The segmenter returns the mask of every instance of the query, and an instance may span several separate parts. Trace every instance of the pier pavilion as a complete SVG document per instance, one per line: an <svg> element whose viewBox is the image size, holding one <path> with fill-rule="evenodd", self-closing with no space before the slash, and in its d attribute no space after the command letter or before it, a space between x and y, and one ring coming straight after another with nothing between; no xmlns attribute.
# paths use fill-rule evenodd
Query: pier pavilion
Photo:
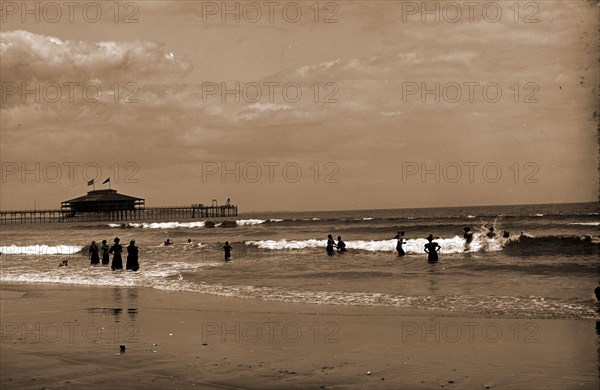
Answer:
<svg viewBox="0 0 600 390"><path fill-rule="evenodd" d="M132 221L151 220L155 221L195 219L202 218L221 218L234 217L238 215L237 206L232 204L228 198L224 205L219 205L216 199L213 199L211 205L197 204L185 206L145 207L145 199L122 194L113 189L91 190L86 195L62 202L60 210L24 210L0 211L0 224L53 223L70 222L123 221Z"/></svg>

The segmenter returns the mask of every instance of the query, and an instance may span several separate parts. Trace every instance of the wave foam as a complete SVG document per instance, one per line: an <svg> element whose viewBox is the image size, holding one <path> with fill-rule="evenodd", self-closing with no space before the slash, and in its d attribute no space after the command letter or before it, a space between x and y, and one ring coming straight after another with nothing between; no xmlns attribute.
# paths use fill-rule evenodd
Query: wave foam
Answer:
<svg viewBox="0 0 600 390"><path fill-rule="evenodd" d="M452 312L461 312L488 315L507 315L528 318L551 318L555 319L584 318L598 319L594 309L580 300L563 301L537 296L522 297L500 296L465 296L449 295L419 296L405 296L374 292L354 292L283 290L277 288L242 285L230 285L187 282L179 273L177 280L167 279L164 275L147 273L152 278L142 278L143 273L123 272L109 272L107 277L98 277L102 272L92 275L88 270L85 274L73 275L66 271L57 270L58 274L30 275L0 275L0 281L7 282L34 283L44 283L76 285L133 287L148 287L168 291L183 291L228 297L274 301L325 305L402 307L426 310L442 310Z"/></svg>
<svg viewBox="0 0 600 390"><path fill-rule="evenodd" d="M59 255L72 254L80 252L83 248L83 246L61 245L50 246L43 244L38 245L22 246L13 245L9 246L0 246L0 253L5 254L14 254L37 255Z"/></svg>
<svg viewBox="0 0 600 390"><path fill-rule="evenodd" d="M248 226L257 225L265 223L271 223L282 222L285 220L281 219L268 219L264 220L258 219L244 219L240 220L236 220L236 225L239 226Z"/></svg>
<svg viewBox="0 0 600 390"><path fill-rule="evenodd" d="M199 222L164 222L142 223L138 223L108 224L109 227L114 228L132 228L155 229L164 229L187 228L196 228L205 226L205 221Z"/></svg>
<svg viewBox="0 0 600 390"><path fill-rule="evenodd" d="M236 224L239 226L243 226L254 225L262 224L266 222L266 220L254 219L248 219L244 220L236 220Z"/></svg>
<svg viewBox="0 0 600 390"><path fill-rule="evenodd" d="M506 242L504 239L487 239L476 233L473 240L467 248L466 245L466 240L458 236L451 238L441 238L433 240L441 246L440 253L446 254L484 251L491 252L500 251ZM327 240L308 239L310 240L283 240L271 240L248 241L244 244L251 246L255 246L260 249L279 250L284 250L288 249L299 250L309 248L325 248ZM394 238L389 240L378 240L365 241L361 240L351 241L346 241L346 249L352 249L373 252L394 252L396 249L397 242ZM420 238L418 239L408 239L403 247L407 254L423 254L425 245L428 241L425 239Z"/></svg>

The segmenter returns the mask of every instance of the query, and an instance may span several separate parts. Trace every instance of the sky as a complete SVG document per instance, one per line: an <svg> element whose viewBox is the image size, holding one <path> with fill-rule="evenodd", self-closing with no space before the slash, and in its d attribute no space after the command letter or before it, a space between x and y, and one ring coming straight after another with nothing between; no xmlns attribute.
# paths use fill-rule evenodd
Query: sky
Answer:
<svg viewBox="0 0 600 390"><path fill-rule="evenodd" d="M146 206L185 205L230 199L242 211L364 209L579 202L598 200L599 9L597 1L534 1L456 2L368 1L292 2L128 1L28 2L0 1L0 157L2 164L0 209L58 209L61 201L81 196L88 190L112 187L121 193L146 199Z"/></svg>

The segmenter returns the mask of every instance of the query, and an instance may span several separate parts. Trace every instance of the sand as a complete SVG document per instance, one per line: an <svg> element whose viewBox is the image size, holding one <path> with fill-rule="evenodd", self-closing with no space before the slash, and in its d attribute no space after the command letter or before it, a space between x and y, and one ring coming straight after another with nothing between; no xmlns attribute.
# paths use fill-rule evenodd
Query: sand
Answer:
<svg viewBox="0 0 600 390"><path fill-rule="evenodd" d="M281 389L294 388L334 389L359 388L402 389L594 389L599 388L597 340L594 320L544 320L517 318L485 318L456 313L438 313L386 307L334 306L272 302L142 288L85 287L57 285L0 284L2 335L0 358L0 384L2 389L81 388L122 389L142 388L181 389L215 388Z"/></svg>

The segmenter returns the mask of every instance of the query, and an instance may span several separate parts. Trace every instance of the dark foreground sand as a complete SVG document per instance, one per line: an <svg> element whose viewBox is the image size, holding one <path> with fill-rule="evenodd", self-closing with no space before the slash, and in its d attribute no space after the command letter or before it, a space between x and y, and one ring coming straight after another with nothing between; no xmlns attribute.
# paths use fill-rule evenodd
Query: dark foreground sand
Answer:
<svg viewBox="0 0 600 390"><path fill-rule="evenodd" d="M107 389L155 388L167 389L230 388L274 389L298 388L478 389L599 389L597 339L594 320L540 320L501 318L482 318L452 313L435 313L377 307L350 307L269 302L135 288L99 288L1 284L2 335L0 357L1 389L32 389L51 388L84 389L100 388ZM125 345L125 352L120 352L120 345Z"/></svg>

